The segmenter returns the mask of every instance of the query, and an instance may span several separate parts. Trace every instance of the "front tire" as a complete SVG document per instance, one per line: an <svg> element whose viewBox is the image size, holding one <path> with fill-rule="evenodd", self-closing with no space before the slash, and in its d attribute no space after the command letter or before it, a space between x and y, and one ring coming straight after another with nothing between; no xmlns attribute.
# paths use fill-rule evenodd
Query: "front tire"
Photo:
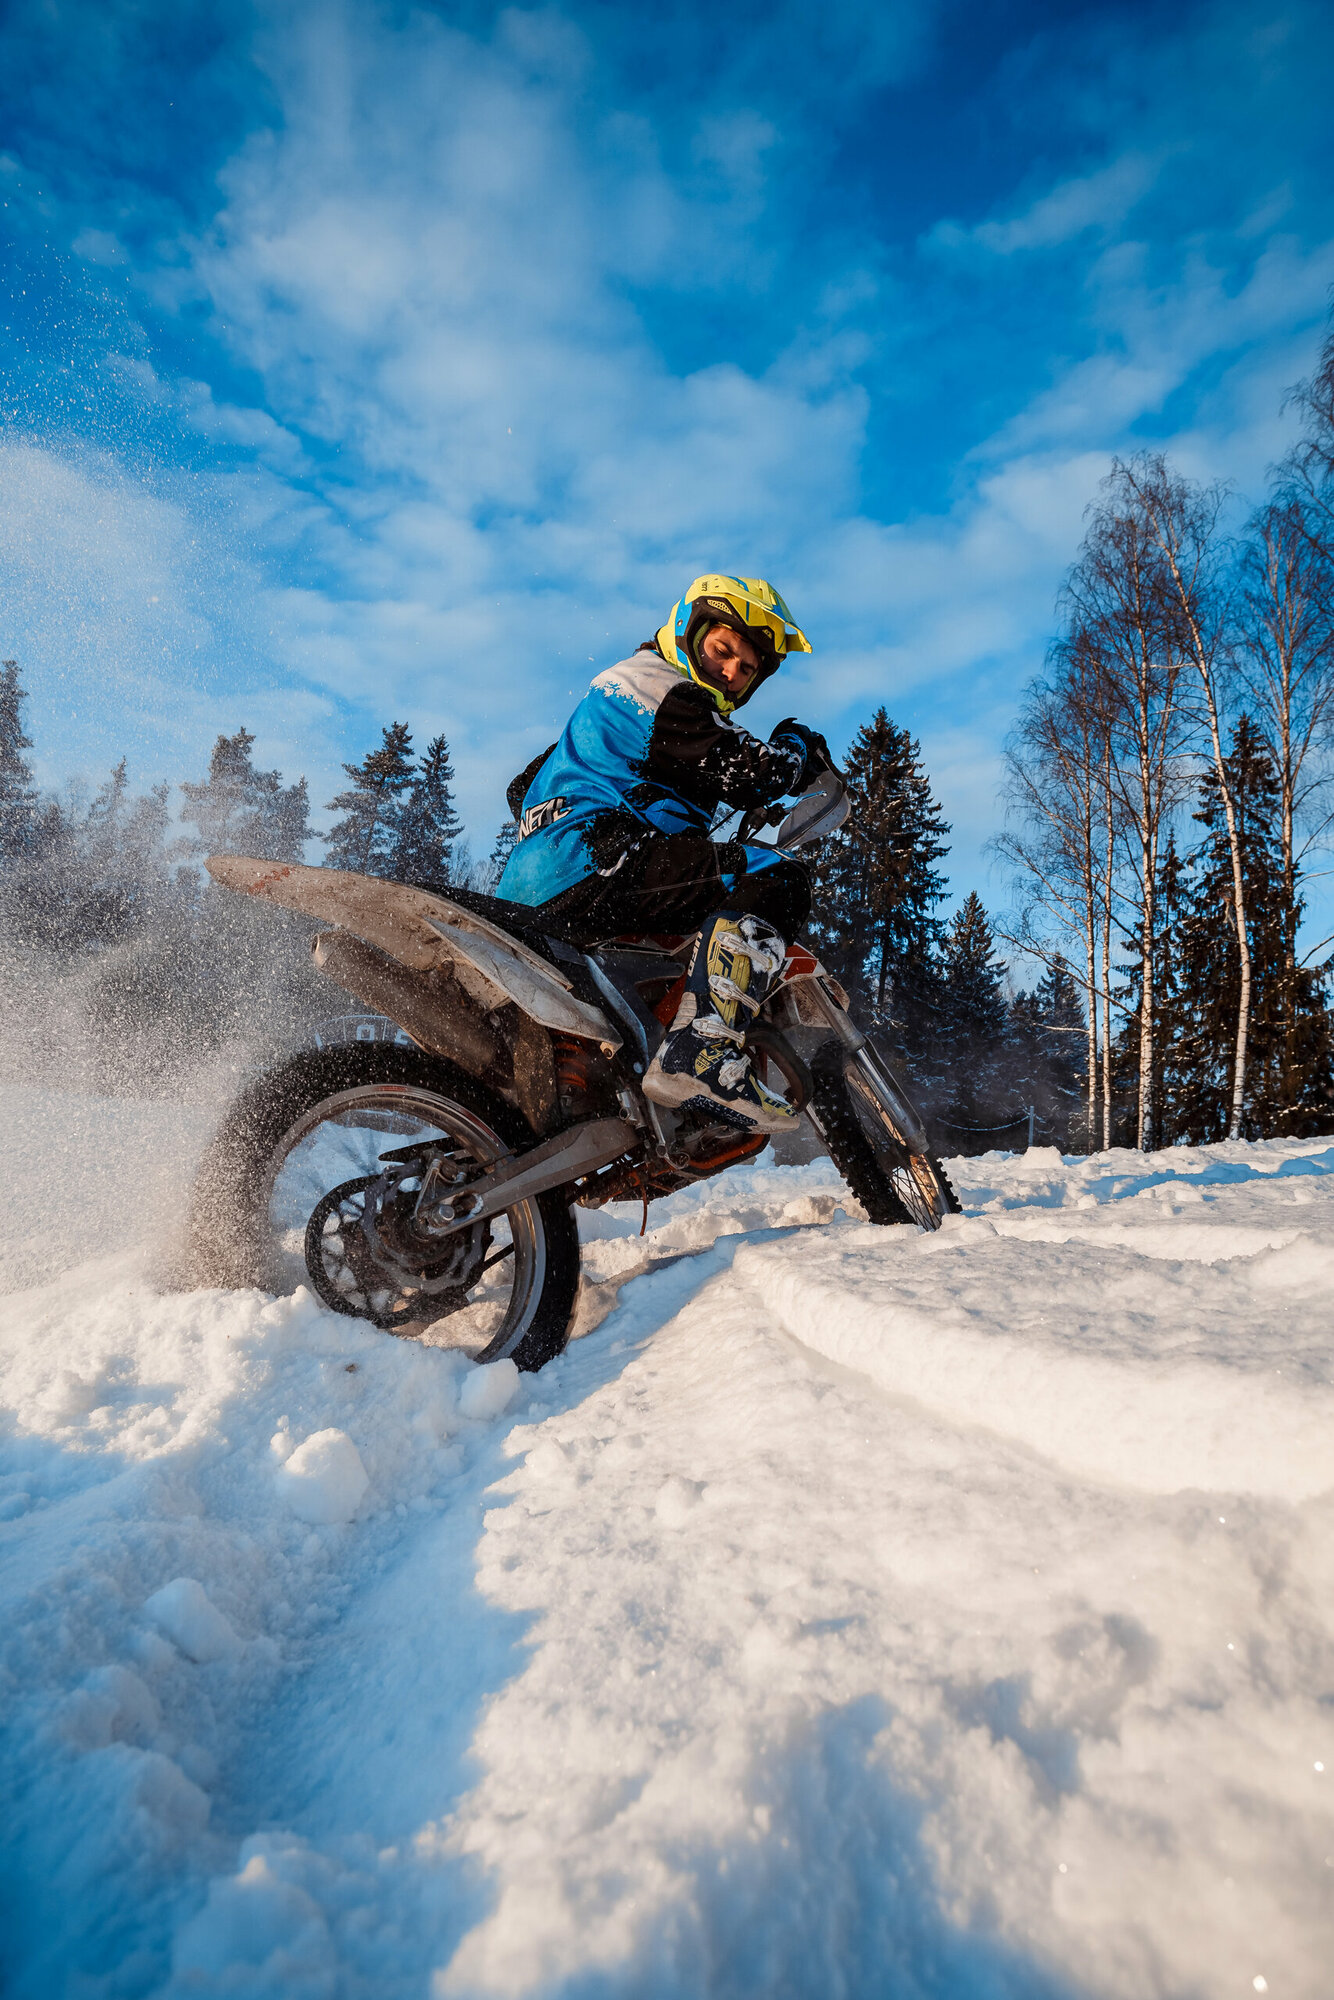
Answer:
<svg viewBox="0 0 1334 2000"><path fill-rule="evenodd" d="M311 1280L306 1267L307 1224L332 1187L355 1174L375 1176L384 1153L409 1141L448 1139L464 1156L486 1166L506 1152L532 1145L532 1135L518 1113L455 1066L417 1050L386 1043L365 1043L303 1052L251 1084L228 1113L205 1156L197 1177L188 1244L188 1276L196 1284L288 1292ZM536 1371L565 1348L579 1280L579 1243L575 1220L558 1190L526 1200L494 1221L502 1248L480 1265L466 1297L444 1285L396 1286L390 1277L380 1291L350 1291L343 1304L329 1297L325 1284L316 1287L337 1309L434 1343L462 1347L480 1362L510 1357L521 1370Z"/></svg>
<svg viewBox="0 0 1334 2000"><path fill-rule="evenodd" d="M889 1104L877 1095L843 1042L832 1038L821 1045L810 1065L813 1085L809 1113L823 1135L836 1166L873 1223L884 1225L910 1223L927 1232L938 1229L946 1214L960 1213L960 1204L941 1166L929 1153L912 1150Z"/></svg>

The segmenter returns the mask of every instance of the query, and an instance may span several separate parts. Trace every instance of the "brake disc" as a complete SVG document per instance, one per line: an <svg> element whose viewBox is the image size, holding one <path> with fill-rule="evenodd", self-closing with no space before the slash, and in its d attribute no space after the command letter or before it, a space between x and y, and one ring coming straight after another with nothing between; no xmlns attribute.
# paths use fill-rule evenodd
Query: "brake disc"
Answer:
<svg viewBox="0 0 1334 2000"><path fill-rule="evenodd" d="M460 1309L484 1267L491 1238L487 1221L449 1235L443 1244L431 1241L411 1226L419 1190L402 1186L419 1171L412 1162L394 1162L381 1174L354 1179L329 1191L317 1204L306 1225L304 1249L307 1272L319 1297L336 1311L368 1319L389 1331L425 1319L435 1320Z"/></svg>

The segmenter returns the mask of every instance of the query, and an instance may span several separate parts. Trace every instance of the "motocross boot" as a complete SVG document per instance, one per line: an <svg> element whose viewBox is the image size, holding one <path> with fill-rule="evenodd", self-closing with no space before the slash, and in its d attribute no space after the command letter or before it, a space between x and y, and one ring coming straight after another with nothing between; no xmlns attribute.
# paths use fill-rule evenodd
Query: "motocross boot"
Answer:
<svg viewBox="0 0 1334 2000"><path fill-rule="evenodd" d="M687 975L685 990L667 1036L644 1076L643 1094L653 1102L679 1110L696 1110L746 1130L776 1132L794 1128L798 1114L755 1075L746 1046L746 1024L761 1007L782 967L786 950L784 941L770 925L754 915L723 911L709 921L698 936Z"/></svg>

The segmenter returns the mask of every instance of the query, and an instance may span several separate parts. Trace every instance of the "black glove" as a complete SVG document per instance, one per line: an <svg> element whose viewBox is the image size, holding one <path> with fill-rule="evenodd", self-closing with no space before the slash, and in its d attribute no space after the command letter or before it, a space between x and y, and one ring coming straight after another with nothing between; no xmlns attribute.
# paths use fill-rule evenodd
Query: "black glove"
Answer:
<svg viewBox="0 0 1334 2000"><path fill-rule="evenodd" d="M804 786L822 773L834 769L833 761L826 742L822 735L792 717L779 722L771 732L769 743L776 748L800 750L804 759L800 782Z"/></svg>

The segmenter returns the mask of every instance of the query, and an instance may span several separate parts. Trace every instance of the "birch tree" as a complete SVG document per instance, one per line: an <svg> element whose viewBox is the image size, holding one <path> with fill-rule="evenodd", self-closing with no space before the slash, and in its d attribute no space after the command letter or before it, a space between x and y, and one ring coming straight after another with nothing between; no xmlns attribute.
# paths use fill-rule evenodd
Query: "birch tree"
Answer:
<svg viewBox="0 0 1334 2000"><path fill-rule="evenodd" d="M1155 1011L1154 978L1155 891L1161 842L1185 783L1189 720L1182 703L1182 659L1174 640L1162 550L1151 513L1130 468L1118 461L1103 486L1105 499L1092 510L1090 525L1065 589L1069 613L1097 667L1107 706L1106 784L1111 808L1108 825L1120 824L1128 879L1124 895L1131 921L1117 927L1137 933L1140 943L1136 1144L1146 1151L1152 1144Z"/></svg>
<svg viewBox="0 0 1334 2000"><path fill-rule="evenodd" d="M1050 964L1064 954L1049 948L1053 931L1082 959L1084 970L1086 1057L1085 1082L1087 1146L1093 1152L1098 1142L1099 1050L1099 1002L1102 997L1104 1047L1110 1035L1110 996L1106 949L1098 951L1111 893L1107 809L1107 708L1097 664L1082 630L1077 627L1053 646L1048 675L1031 684L1007 750L1005 796L1011 824L994 844L1025 890L1016 934L1011 941ZM1110 1143L1110 1113L1104 1076L1103 1145Z"/></svg>
<svg viewBox="0 0 1334 2000"><path fill-rule="evenodd" d="M1314 374L1294 390L1290 400L1303 417L1303 433L1281 470L1287 484L1304 504L1300 522L1328 563L1334 560L1334 327L1330 327Z"/></svg>
<svg viewBox="0 0 1334 2000"><path fill-rule="evenodd" d="M1219 525L1227 490L1219 485L1202 486L1175 473L1162 455L1146 454L1127 464L1117 463L1113 474L1140 513L1157 559L1165 653L1191 669L1192 706L1206 733L1224 819L1231 861L1230 911L1238 951L1239 983L1228 1138L1239 1138L1244 1114L1252 981L1245 875L1239 813L1223 738L1223 680L1228 666L1231 616L1227 550Z"/></svg>
<svg viewBox="0 0 1334 2000"><path fill-rule="evenodd" d="M1334 570L1313 530L1308 502L1292 494L1266 505L1250 524L1240 566L1238 650L1241 671L1274 768L1278 790L1282 917L1283 1076L1290 1079L1297 1061L1298 1001L1297 930L1301 907L1298 885L1306 852L1328 839L1331 823L1329 750L1334 733Z"/></svg>

